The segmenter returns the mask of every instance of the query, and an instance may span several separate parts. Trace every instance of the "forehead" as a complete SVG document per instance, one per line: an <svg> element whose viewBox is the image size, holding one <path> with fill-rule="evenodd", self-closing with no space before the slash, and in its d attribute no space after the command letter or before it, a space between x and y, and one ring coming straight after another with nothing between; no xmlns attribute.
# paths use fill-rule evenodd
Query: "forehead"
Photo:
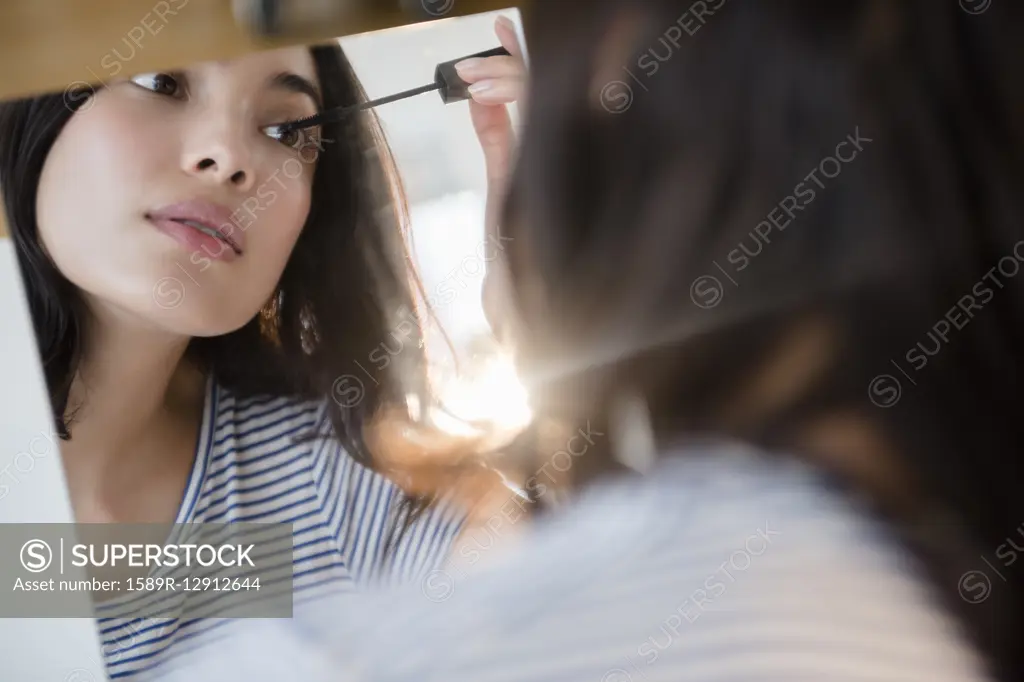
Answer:
<svg viewBox="0 0 1024 682"><path fill-rule="evenodd" d="M270 76L282 73L292 73L302 77L319 86L315 65L309 49L301 46L296 46L254 53L226 61L204 62L187 67L195 70L214 71L220 74L247 80L262 81Z"/></svg>

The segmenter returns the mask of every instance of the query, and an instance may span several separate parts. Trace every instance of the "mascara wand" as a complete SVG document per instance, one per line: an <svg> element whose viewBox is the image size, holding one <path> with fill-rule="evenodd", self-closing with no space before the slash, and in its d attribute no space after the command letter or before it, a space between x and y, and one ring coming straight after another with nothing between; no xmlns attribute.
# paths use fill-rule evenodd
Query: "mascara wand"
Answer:
<svg viewBox="0 0 1024 682"><path fill-rule="evenodd" d="M303 119L278 126L282 133L337 122L354 113L403 99L438 90L444 104L470 99L469 86L458 74L455 68L455 64L470 58L483 58L495 56L510 56L509 51L502 46L438 64L435 70L434 82L429 84L377 99L350 106L331 109Z"/></svg>

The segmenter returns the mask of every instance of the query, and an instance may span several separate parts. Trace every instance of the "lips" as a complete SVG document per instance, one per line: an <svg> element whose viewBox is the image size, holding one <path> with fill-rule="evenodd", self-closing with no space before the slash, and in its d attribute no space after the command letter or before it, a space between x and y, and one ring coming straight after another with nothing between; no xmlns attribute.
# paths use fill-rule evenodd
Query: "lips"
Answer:
<svg viewBox="0 0 1024 682"><path fill-rule="evenodd" d="M194 249L203 251L212 258L222 260L232 260L244 253L244 234L232 223L232 213L226 208L214 203L197 200L192 200L166 206L146 213L146 218L163 232Z"/></svg>

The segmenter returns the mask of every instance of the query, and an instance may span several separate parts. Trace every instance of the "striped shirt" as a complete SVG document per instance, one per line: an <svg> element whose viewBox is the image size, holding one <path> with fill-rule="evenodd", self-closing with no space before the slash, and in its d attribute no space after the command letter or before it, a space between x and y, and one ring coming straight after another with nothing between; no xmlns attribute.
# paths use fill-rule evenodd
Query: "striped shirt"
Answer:
<svg viewBox="0 0 1024 682"><path fill-rule="evenodd" d="M398 517L402 495L395 485L355 462L334 438L297 442L295 438L321 426L326 405L280 397L238 398L210 379L194 463L175 523L234 522L293 523L293 594L295 614L301 614L311 603L367 586L374 578L399 582L413 580L445 561L462 519L451 509L437 508L422 516L404 533L395 548L385 554L385 540ZM212 618L132 618L104 616L111 613L125 614L124 598L96 607L107 672L112 679L146 680L156 677L171 659L193 653L244 621Z"/></svg>
<svg viewBox="0 0 1024 682"><path fill-rule="evenodd" d="M943 611L915 561L857 499L850 498L803 465L768 460L739 446L710 446L707 453L660 463L654 475L597 485L571 506L535 526L519 543L469 567L464 561L481 553L487 535L469 532L451 564L429 574L406 594L365 593L347 602L325 602L313 617L249 623L215 648L182 663L169 677L174 682L515 682L677 682L681 680L942 682L987 680L982 662L951 617Z"/></svg>

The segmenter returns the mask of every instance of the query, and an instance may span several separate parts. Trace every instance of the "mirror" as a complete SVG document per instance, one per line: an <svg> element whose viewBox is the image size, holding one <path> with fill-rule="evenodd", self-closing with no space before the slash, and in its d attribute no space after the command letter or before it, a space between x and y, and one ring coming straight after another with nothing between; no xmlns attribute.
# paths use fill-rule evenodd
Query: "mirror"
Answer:
<svg viewBox="0 0 1024 682"><path fill-rule="evenodd" d="M89 80L77 80L59 91L0 102L0 175L11 239L0 239L8 282L1 298L16 341L37 341L5 346L5 362L18 369L24 399L5 394L7 420L0 434L0 519L8 522L192 524L255 521L293 524L305 550L295 552L294 609L328 583L347 584L411 563L424 566L445 556L459 522L449 509L429 510L404 537L391 535L404 509L391 481L362 467L382 432L428 423L437 438L501 441L525 426L531 416L510 355L495 339L483 309L483 281L508 247L488 225L503 188L481 130L508 127L500 163L511 164L519 119L513 96L524 84L526 58L519 11L509 9L357 34L317 44L258 51L233 59L140 71L145 51L117 42ZM22 678L89 679L150 673L200 632L181 619L154 618L143 610L139 618L106 618L90 651L87 620L67 655L45 657L25 642L22 625L5 626L0 651ZM436 66L504 45L510 50L461 83L488 82L496 101L446 102L435 89L357 111L360 105L435 83ZM345 117L302 129L290 123L345 106ZM40 620L36 642L54 633Z"/></svg>

